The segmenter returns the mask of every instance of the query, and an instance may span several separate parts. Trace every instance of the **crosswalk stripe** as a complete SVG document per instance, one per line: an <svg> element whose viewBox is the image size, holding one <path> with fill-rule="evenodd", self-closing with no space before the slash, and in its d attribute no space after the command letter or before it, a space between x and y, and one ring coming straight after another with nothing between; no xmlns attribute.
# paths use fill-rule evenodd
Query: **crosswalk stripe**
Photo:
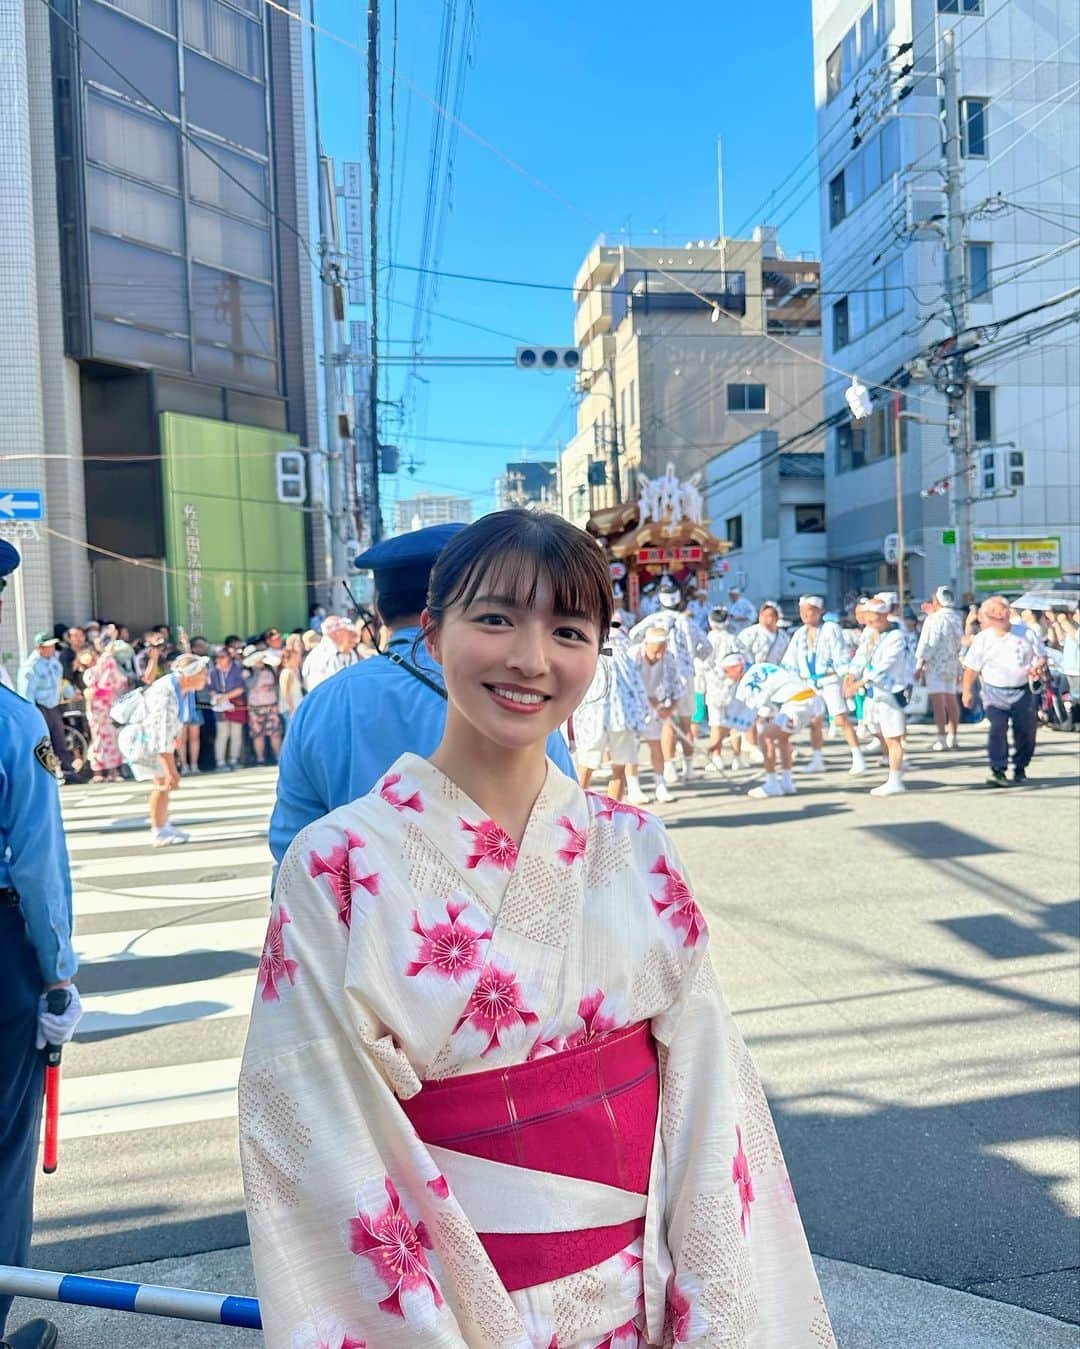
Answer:
<svg viewBox="0 0 1080 1349"><path fill-rule="evenodd" d="M232 1117L236 1114L236 1089L241 1059L231 1058L148 1069L124 1071L74 1079L65 1082L61 1100L60 1141Z"/></svg>
<svg viewBox="0 0 1080 1349"><path fill-rule="evenodd" d="M213 951L257 951L261 949L266 931L266 919L247 919L214 923L189 923L169 924L166 917L164 926L140 930L107 932L75 937L75 947L80 961L99 963L121 959L126 960Z"/></svg>
<svg viewBox="0 0 1080 1349"><path fill-rule="evenodd" d="M194 905L209 905L232 902L241 903L261 898L269 902L269 866L264 880L257 876L232 877L220 880L200 880L178 884L140 884L138 891L124 892L90 887L76 891L74 903L76 931L80 920L97 916L155 909L160 909L163 921L167 920L172 909Z"/></svg>
<svg viewBox="0 0 1080 1349"><path fill-rule="evenodd" d="M253 971L200 981L156 986L88 996L83 999L84 1014L78 1026L77 1039L104 1032L132 1031L184 1022L196 1023L225 1017L249 1014L255 987L255 975Z"/></svg>
<svg viewBox="0 0 1080 1349"><path fill-rule="evenodd" d="M106 871L111 877L151 875L156 881L168 865L188 870L200 864L205 864L207 871L225 871L251 863L265 864L268 874L272 861L265 842L241 843L226 851L202 849L198 846L202 839L193 839L190 843L165 850L149 851L149 836L146 837L147 852L139 855L121 855L109 858L80 861L77 854L71 858L72 877L77 882L86 881L90 884Z"/></svg>

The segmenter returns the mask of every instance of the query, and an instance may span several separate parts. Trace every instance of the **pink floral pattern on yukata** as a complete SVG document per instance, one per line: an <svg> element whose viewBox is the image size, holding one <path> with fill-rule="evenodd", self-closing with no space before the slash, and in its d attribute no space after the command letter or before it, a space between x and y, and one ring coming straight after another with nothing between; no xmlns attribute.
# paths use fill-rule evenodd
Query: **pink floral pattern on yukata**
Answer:
<svg viewBox="0 0 1080 1349"><path fill-rule="evenodd" d="M595 989L583 995L579 1002L577 1012L577 1027L567 1035L552 1035L545 1038L543 1031L528 1055L530 1061L580 1046L626 1025L626 1008L615 999L606 999L602 990Z"/></svg>
<svg viewBox="0 0 1080 1349"><path fill-rule="evenodd" d="M298 962L286 956L284 928L291 920L284 906L279 904L270 917L258 968L257 982L261 987L261 1001L266 1002L278 1002L281 997L280 985L286 978L290 986L295 985Z"/></svg>
<svg viewBox="0 0 1080 1349"><path fill-rule="evenodd" d="M671 866L666 857L660 855L650 869L650 873L664 878L662 899L651 896L655 913L663 915L675 930L683 933L683 945L691 949L696 948L706 935L707 927L704 917L681 874Z"/></svg>
<svg viewBox="0 0 1080 1349"><path fill-rule="evenodd" d="M607 795L591 792L585 792L586 797L594 804L595 812L598 818L609 821L619 815L628 816L634 819L636 823L636 830L640 831L645 825L649 818L649 813L637 807L615 800Z"/></svg>
<svg viewBox="0 0 1080 1349"><path fill-rule="evenodd" d="M447 1182L441 1174L435 1178L426 1182L427 1188L439 1199L444 1201L449 1198L449 1187Z"/></svg>
<svg viewBox="0 0 1080 1349"><path fill-rule="evenodd" d="M578 829L568 817L562 816L556 822L557 827L565 831L567 835L566 841L556 851L557 858L568 866L585 854L587 846L587 829Z"/></svg>
<svg viewBox="0 0 1080 1349"><path fill-rule="evenodd" d="M753 1184L747 1157L743 1147L741 1127L737 1125L736 1130L737 1149L733 1157L731 1171L732 1181L737 1187L740 1204L740 1230L745 1238L748 1233L751 1206L755 1199Z"/></svg>
<svg viewBox="0 0 1080 1349"><path fill-rule="evenodd" d="M459 816L459 823L462 829L473 836L469 841L471 850L466 860L467 869L475 869L483 862L508 871L513 870L518 854L518 849L513 839L492 819L485 819L475 825Z"/></svg>
<svg viewBox="0 0 1080 1349"><path fill-rule="evenodd" d="M392 1181L386 1176L382 1187L369 1182L357 1196L358 1216L346 1222L346 1242L352 1253L368 1262L379 1290L385 1294L377 1304L383 1312L417 1324L431 1324L435 1312L443 1306L443 1299L429 1267L425 1251L433 1248L423 1223L413 1224L404 1209Z"/></svg>
<svg viewBox="0 0 1080 1349"><path fill-rule="evenodd" d="M360 887L373 897L379 894L379 877L377 873L363 874L363 866L359 860L353 858L353 853L365 846L364 840L351 831L346 830L343 842L336 845L324 856L313 851L309 854L308 867L309 875L313 878L325 876L337 905L339 920L348 930L351 926L353 900L355 888Z"/></svg>
<svg viewBox="0 0 1080 1349"><path fill-rule="evenodd" d="M642 1333L639 1321L636 1317L615 1328L601 1338L587 1341L583 1349L640 1349L648 1344Z"/></svg>
<svg viewBox="0 0 1080 1349"><path fill-rule="evenodd" d="M675 1344L689 1342L692 1331L693 1309L690 1298L679 1287L674 1281L668 1290L667 1299L667 1314L672 1337Z"/></svg>
<svg viewBox="0 0 1080 1349"><path fill-rule="evenodd" d="M345 1327L344 1323L332 1316L319 1316L312 1322L305 1323L294 1332L291 1341L291 1349L366 1349L366 1341Z"/></svg>
<svg viewBox="0 0 1080 1349"><path fill-rule="evenodd" d="M455 1035L466 1025L480 1034L484 1041L481 1057L504 1043L508 1034L538 1022L538 1015L527 1007L515 974L490 961L483 967L462 1014L453 1029Z"/></svg>
<svg viewBox="0 0 1080 1349"><path fill-rule="evenodd" d="M461 915L469 907L466 901L450 900L445 905L447 921L438 920L425 927L417 910L413 910L410 928L420 939L415 959L407 964L404 971L407 976L414 977L427 970L445 979L459 982L482 969L483 960L482 943L489 941L493 935L490 929L478 930L461 920Z"/></svg>
<svg viewBox="0 0 1080 1349"><path fill-rule="evenodd" d="M378 790L380 797L400 813L410 810L418 814L423 813L424 808L420 792L417 790L407 797L394 790L401 779L401 774L389 774L383 780L379 786Z"/></svg>

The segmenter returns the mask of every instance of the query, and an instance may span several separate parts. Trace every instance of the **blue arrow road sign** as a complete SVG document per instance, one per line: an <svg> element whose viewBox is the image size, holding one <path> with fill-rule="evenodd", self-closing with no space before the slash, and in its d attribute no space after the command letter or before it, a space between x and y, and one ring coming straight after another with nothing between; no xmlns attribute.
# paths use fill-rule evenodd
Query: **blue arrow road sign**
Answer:
<svg viewBox="0 0 1080 1349"><path fill-rule="evenodd" d="M41 520L44 516L43 494L39 491L0 488L0 521L9 520Z"/></svg>

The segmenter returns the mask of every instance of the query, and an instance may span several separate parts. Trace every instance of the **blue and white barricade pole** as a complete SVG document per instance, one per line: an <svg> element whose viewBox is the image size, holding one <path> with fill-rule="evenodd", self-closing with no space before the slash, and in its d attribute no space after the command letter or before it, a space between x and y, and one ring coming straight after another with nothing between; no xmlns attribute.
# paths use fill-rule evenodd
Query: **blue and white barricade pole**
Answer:
<svg viewBox="0 0 1080 1349"><path fill-rule="evenodd" d="M211 1323L258 1330L262 1326L258 1302L255 1298L77 1275L67 1275L56 1272L0 1265L0 1294Z"/></svg>

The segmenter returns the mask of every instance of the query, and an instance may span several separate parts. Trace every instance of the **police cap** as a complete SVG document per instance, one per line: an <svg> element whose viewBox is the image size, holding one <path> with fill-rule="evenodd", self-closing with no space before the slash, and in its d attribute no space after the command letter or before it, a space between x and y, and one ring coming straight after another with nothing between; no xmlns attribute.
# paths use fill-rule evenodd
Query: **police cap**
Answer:
<svg viewBox="0 0 1080 1349"><path fill-rule="evenodd" d="M426 593L430 572L435 560L452 537L466 526L461 523L446 523L408 532L378 543L357 556L355 562L356 568L373 571L376 594L386 602L400 596L419 596L422 601Z"/></svg>
<svg viewBox="0 0 1080 1349"><path fill-rule="evenodd" d="M15 570L21 563L20 555L13 545L6 540L0 538L0 576L6 576Z"/></svg>

